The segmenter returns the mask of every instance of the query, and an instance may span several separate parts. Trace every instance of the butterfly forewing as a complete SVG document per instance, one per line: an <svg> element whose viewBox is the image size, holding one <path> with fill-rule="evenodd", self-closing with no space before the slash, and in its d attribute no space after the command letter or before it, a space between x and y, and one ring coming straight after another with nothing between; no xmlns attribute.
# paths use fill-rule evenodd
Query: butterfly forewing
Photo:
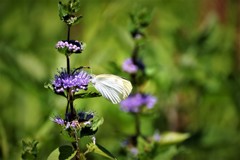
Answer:
<svg viewBox="0 0 240 160"><path fill-rule="evenodd" d="M115 104L126 98L130 93L132 89L132 86L130 82L122 78L115 75L107 74L100 74L102 75L92 76L92 82L94 86L102 95L104 97L109 100L113 103Z"/></svg>
<svg viewBox="0 0 240 160"><path fill-rule="evenodd" d="M117 91L111 88L108 88L110 87L103 85L105 84L97 83L97 85L95 85L96 89L107 99L111 101L111 102L115 104L120 102L121 100L121 98L117 95L119 95Z"/></svg>

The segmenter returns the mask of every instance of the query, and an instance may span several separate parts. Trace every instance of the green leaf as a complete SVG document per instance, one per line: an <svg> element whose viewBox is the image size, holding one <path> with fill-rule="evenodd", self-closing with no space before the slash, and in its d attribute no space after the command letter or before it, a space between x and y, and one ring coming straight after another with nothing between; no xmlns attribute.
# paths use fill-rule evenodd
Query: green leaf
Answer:
<svg viewBox="0 0 240 160"><path fill-rule="evenodd" d="M75 18L72 24L74 25L79 23L81 18L83 17L81 14L80 16L76 16L76 20Z"/></svg>
<svg viewBox="0 0 240 160"><path fill-rule="evenodd" d="M116 160L116 158L106 149L102 146L98 144L91 143L87 145L87 147L89 151L89 152L93 152L100 155L108 158L114 160Z"/></svg>
<svg viewBox="0 0 240 160"><path fill-rule="evenodd" d="M92 129L93 130L97 130L98 127L103 124L104 120L102 116L101 118L95 117L97 118L94 117L92 124L91 130Z"/></svg>
<svg viewBox="0 0 240 160"><path fill-rule="evenodd" d="M179 143L185 140L190 137L190 134L189 133L185 133L171 132L167 132L160 135L160 141L159 139L158 143L163 144L170 144Z"/></svg>
<svg viewBox="0 0 240 160"><path fill-rule="evenodd" d="M85 136L89 136L93 135L97 132L97 128L96 130L94 130L90 127L86 127L82 128L82 130L80 132L80 136L81 138Z"/></svg>
<svg viewBox="0 0 240 160"><path fill-rule="evenodd" d="M139 151L139 153L143 153L150 152L151 151L153 146L151 142L150 144L149 141L148 141L142 137L140 135L137 139L138 144L137 147Z"/></svg>
<svg viewBox="0 0 240 160"><path fill-rule="evenodd" d="M179 152L176 146L174 144L173 146L169 146L165 148L162 148L158 149L158 153L154 158L154 160L170 160L174 159L174 155L175 157L178 153Z"/></svg>
<svg viewBox="0 0 240 160"><path fill-rule="evenodd" d="M54 89L50 83L45 83L44 86L44 88L48 89L52 91L56 94L61 96L66 97L65 93L63 92L59 92L59 93L54 91Z"/></svg>
<svg viewBox="0 0 240 160"><path fill-rule="evenodd" d="M74 99L83 98L89 98L100 97L101 95L101 94L94 92L90 92L86 93L81 93L74 95Z"/></svg>
<svg viewBox="0 0 240 160"><path fill-rule="evenodd" d="M75 13L79 11L80 7L80 0L73 0L69 2L69 6L70 6L72 12Z"/></svg>
<svg viewBox="0 0 240 160"><path fill-rule="evenodd" d="M80 0L75 0L63 1L64 0L60 1L58 5L59 15L60 19L69 25L72 25L77 24L82 17L81 15L79 16L78 16L75 14L79 11L80 7Z"/></svg>
<svg viewBox="0 0 240 160"><path fill-rule="evenodd" d="M7 134L5 129L3 125L2 124L2 123L0 119L0 146L2 147L1 150L1 155L3 159L7 159L7 158L9 151L9 144L7 140L9 135Z"/></svg>
<svg viewBox="0 0 240 160"><path fill-rule="evenodd" d="M66 47L64 48L59 48L57 49L59 53L66 55L68 54L68 48ZM63 16L63 20L64 18L65 17L67 16Z"/></svg>
<svg viewBox="0 0 240 160"><path fill-rule="evenodd" d="M67 6L68 5L66 5L61 2L59 2L58 5L59 16L61 20L64 20L64 17L68 15Z"/></svg>
<svg viewBox="0 0 240 160"><path fill-rule="evenodd" d="M58 160L56 159L63 160L71 160L75 155L77 151L73 151L73 148L71 146L65 145L66 146L62 146L54 150L49 156L47 160Z"/></svg>
<svg viewBox="0 0 240 160"><path fill-rule="evenodd" d="M49 89L53 91L54 90L51 84L49 83L45 83L44 86L44 88Z"/></svg>
<svg viewBox="0 0 240 160"><path fill-rule="evenodd" d="M100 118L96 116L94 116L91 120L91 124L87 125L83 128L81 129L80 134L81 137L86 136L94 135L97 131L99 126L103 124L104 120L102 117Z"/></svg>
<svg viewBox="0 0 240 160"><path fill-rule="evenodd" d="M31 160L35 160L37 157L37 152L38 154L37 147L38 142L35 140L33 140L29 142L23 140L22 143L23 151L22 155L22 159Z"/></svg>
<svg viewBox="0 0 240 160"><path fill-rule="evenodd" d="M61 133L61 134L65 140L70 141L74 141L76 139L73 137L69 136L69 132L67 130L63 130Z"/></svg>

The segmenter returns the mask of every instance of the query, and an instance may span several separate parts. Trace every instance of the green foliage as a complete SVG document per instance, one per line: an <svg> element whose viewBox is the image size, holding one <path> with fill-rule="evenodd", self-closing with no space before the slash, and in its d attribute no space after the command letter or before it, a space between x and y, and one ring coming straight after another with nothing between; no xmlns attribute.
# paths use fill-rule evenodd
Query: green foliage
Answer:
<svg viewBox="0 0 240 160"><path fill-rule="evenodd" d="M66 23L68 25L73 25L78 23L82 17L81 15L79 16L78 16L75 14L79 11L80 7L80 0L66 0L63 2L64 1L59 1L58 7L59 11L59 15L60 19Z"/></svg>
<svg viewBox="0 0 240 160"><path fill-rule="evenodd" d="M104 120L101 116L101 118L95 117L94 117L92 121L92 123L89 127L88 125L83 128L82 129L80 132L80 137L86 136L90 136L95 134L97 131L100 125L102 125Z"/></svg>
<svg viewBox="0 0 240 160"><path fill-rule="evenodd" d="M62 146L56 149L51 153L47 159L48 160L57 160L55 159L62 160L72 160L70 159L74 158L75 155L77 151L74 151L72 147L67 145L63 146Z"/></svg>
<svg viewBox="0 0 240 160"><path fill-rule="evenodd" d="M102 95L100 93L92 92L89 92L85 93L79 93L74 95L74 99L83 98L90 98L99 97Z"/></svg>
<svg viewBox="0 0 240 160"><path fill-rule="evenodd" d="M72 66L76 68L80 63L91 67L95 73L106 73L106 69L110 68L109 62L113 62L119 66L132 50L133 43L129 35L128 15L133 9L135 4L145 6L152 10L151 23L144 31L148 36L142 56L148 68L146 71L152 80L143 88L150 93L154 93L159 99L156 110L149 119L142 118L143 123L142 132L148 134L152 133L157 129L161 131L172 130L187 131L192 136L182 144L184 148L183 152L179 153L179 145L156 147L158 150L155 159L186 159L190 160L207 159L239 159L240 138L239 134L240 90L239 76L236 72L236 48L235 44L236 28L235 19L240 16L235 15L237 6L236 1L229 1L226 6L229 15L224 25L220 24L215 16L200 17L201 13L201 1L184 0L174 1L159 0L117 1L104 0L100 1L81 1L81 12L84 16L81 27L73 30L71 35L77 39L82 39L88 46L80 58L74 55ZM21 0L17 2L10 0L2 4L0 17L2 22L0 28L0 82L0 104L1 108L0 117L0 159L20 159L22 151L20 139L31 137L39 141L38 148L40 159L47 159L47 155L54 149L65 142L56 127L49 122L49 117L54 114L65 111L65 107L59 107L66 103L65 98L60 98L43 88L43 84L54 75L56 68L63 67L64 61L61 54L55 54L54 44L65 36L66 29L57 19L57 10L56 1L39 1ZM119 150L119 142L125 134L132 134L134 130L132 117L120 111L118 107L103 99L98 98L75 101L77 109L91 109L98 113L104 118L105 122L98 131L97 135L98 141L111 151L119 160L127 158ZM107 71L118 74L119 70L116 66ZM68 10L62 9L60 17L66 16ZM64 5L68 1L61 1ZM128 77L122 73L122 77Z"/></svg>
<svg viewBox="0 0 240 160"><path fill-rule="evenodd" d="M37 146L38 142L34 140L32 141L27 142L23 140L22 143L22 151L23 149L22 158L24 160L35 160L37 159L38 149L37 151Z"/></svg>
<svg viewBox="0 0 240 160"><path fill-rule="evenodd" d="M162 133L160 136L160 138L158 142L159 144L163 145L170 144L174 144L179 143L184 141L191 136L187 133L183 133L171 132L165 132L167 133Z"/></svg>
<svg viewBox="0 0 240 160"><path fill-rule="evenodd" d="M86 153L91 152L95 153L108 158L108 159L115 160L117 159L106 149L102 146L98 144L91 143L90 142L87 146L88 149Z"/></svg>

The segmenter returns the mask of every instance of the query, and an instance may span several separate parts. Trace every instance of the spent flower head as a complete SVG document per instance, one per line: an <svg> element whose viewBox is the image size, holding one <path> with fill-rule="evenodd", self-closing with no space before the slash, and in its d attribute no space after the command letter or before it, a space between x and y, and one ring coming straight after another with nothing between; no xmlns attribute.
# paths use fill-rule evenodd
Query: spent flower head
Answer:
<svg viewBox="0 0 240 160"><path fill-rule="evenodd" d="M58 93L63 92L68 89L71 89L72 92L77 92L81 89L83 90L87 90L88 89L88 85L90 81L90 76L86 71L82 70L76 70L70 73L71 74L67 73L67 70L62 68L62 70L57 72L59 73L56 75L55 76L52 82L52 84L54 91Z"/></svg>
<svg viewBox="0 0 240 160"><path fill-rule="evenodd" d="M120 103L121 105L121 109L126 112L130 112L135 113L139 112L141 109L141 107L145 106L149 109L153 108L153 107L155 104L157 100L156 97L146 94L136 93L138 94L133 94L128 97L128 98L124 100Z"/></svg>
<svg viewBox="0 0 240 160"><path fill-rule="evenodd" d="M93 117L94 119L94 115L91 111L91 113L85 112L79 112L78 115L78 121L81 122L85 122L91 120Z"/></svg>

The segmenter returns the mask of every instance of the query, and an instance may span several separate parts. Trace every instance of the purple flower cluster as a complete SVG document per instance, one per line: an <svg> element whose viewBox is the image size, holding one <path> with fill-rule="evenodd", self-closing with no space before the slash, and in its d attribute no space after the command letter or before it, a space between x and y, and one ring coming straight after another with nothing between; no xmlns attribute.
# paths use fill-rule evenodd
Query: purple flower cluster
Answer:
<svg viewBox="0 0 240 160"><path fill-rule="evenodd" d="M132 73L130 74L135 73L138 71L138 66L134 64L131 58L126 59L123 63L122 66L123 71L127 72L128 73Z"/></svg>
<svg viewBox="0 0 240 160"><path fill-rule="evenodd" d="M88 84L90 81L90 76L86 71L80 70L74 71L73 73L69 74L67 73L66 69L62 69L62 71L58 71L60 72L56 75L55 76L54 80L52 81L52 85L54 89L54 91L58 93L63 92L67 89L71 89L72 92L77 92L81 89L83 90L87 90Z"/></svg>
<svg viewBox="0 0 240 160"><path fill-rule="evenodd" d="M92 113L83 112L79 112L77 116L76 116L74 120L70 121L69 122L66 118L65 120L58 116L57 116L53 118L51 118L52 121L66 129L71 128L76 129L80 127L84 127L88 125L91 125L91 122L94 117L94 114Z"/></svg>
<svg viewBox="0 0 240 160"><path fill-rule="evenodd" d="M157 100L156 97L154 97L150 95L138 93L136 94L130 95L128 98L122 101L121 102L121 109L126 112L129 112L136 113L140 111L141 107L145 106L149 109L153 108L153 107L155 104Z"/></svg>
<svg viewBox="0 0 240 160"><path fill-rule="evenodd" d="M76 40L71 40L69 41L65 40L61 40L63 41L58 41L58 42L55 47L57 47L55 48L59 50L58 51L66 54L67 53L81 53L83 51L84 47L83 48L83 43Z"/></svg>
<svg viewBox="0 0 240 160"><path fill-rule="evenodd" d="M52 121L65 128L66 129L71 128L75 128L75 129L79 127L79 122L76 120L74 120L70 122L68 122L59 117L54 117L56 118L52 118Z"/></svg>
<svg viewBox="0 0 240 160"><path fill-rule="evenodd" d="M52 118L52 121L58 124L58 125L62 125L61 126L65 124L65 122L62 118L58 117L54 117L56 118Z"/></svg>

